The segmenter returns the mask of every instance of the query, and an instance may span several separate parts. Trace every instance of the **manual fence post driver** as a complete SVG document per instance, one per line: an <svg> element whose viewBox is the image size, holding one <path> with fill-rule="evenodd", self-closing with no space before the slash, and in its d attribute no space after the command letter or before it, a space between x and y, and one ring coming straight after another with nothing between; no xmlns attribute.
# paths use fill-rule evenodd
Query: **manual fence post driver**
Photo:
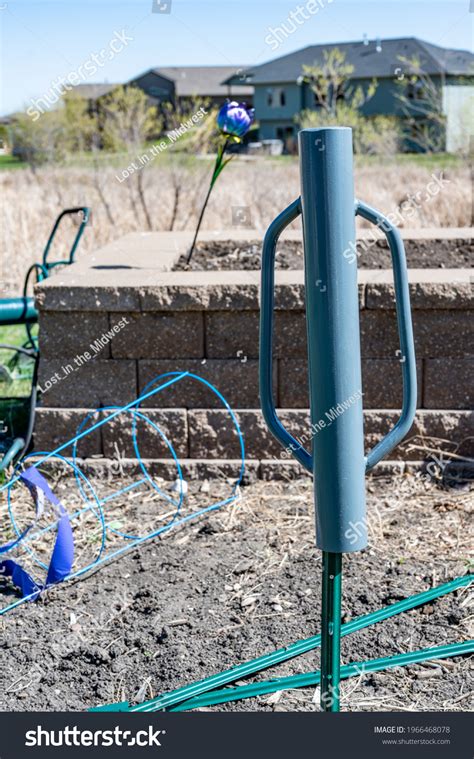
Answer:
<svg viewBox="0 0 474 759"><path fill-rule="evenodd" d="M260 342L260 390L262 411L269 429L279 441L314 477L314 491L317 547L322 550L321 676L321 707L323 711L339 712L342 553L362 550L367 544L365 473L398 444L412 426L416 405L416 370L405 253L401 238L396 228L380 213L354 198L352 141L352 129L343 127L303 129L299 135L301 195L272 222L265 236L262 259ZM392 255L397 315L402 359L403 387L403 408L398 422L368 455L364 454L362 386L355 228L356 213L377 225L386 235ZM272 393L272 343L274 296L274 267L276 244L283 229L301 214L303 223L304 268L311 430L311 452L307 451L283 426L277 416Z"/></svg>

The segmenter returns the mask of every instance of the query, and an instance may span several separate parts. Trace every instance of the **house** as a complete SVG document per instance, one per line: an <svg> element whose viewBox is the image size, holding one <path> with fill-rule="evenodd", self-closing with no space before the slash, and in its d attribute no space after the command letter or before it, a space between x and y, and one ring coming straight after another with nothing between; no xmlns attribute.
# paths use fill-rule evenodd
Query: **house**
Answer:
<svg viewBox="0 0 474 759"><path fill-rule="evenodd" d="M112 84L106 83L95 83L91 84L80 84L73 87L73 94L82 98L88 101L88 110L91 115L98 111L100 99L108 95L120 85L116 83Z"/></svg>
<svg viewBox="0 0 474 759"><path fill-rule="evenodd" d="M152 104L157 105L164 102L178 103L183 104L192 98L210 100L213 105L221 105L228 97L251 103L253 98L253 87L240 81L238 72L243 68L228 66L191 66L189 67L169 67L153 68L128 81L124 85L139 87L148 95ZM74 87L74 93L89 100L89 109L92 113L97 110L100 100L120 85L105 84L81 84ZM232 84L222 83L231 76L235 76L236 82Z"/></svg>
<svg viewBox="0 0 474 759"><path fill-rule="evenodd" d="M213 105L221 105L228 98L233 98L251 104L253 97L253 87L241 81L238 73L243 68L228 66L190 66L188 67L166 67L154 68L131 80L128 84L137 86L144 90L148 95L158 103L163 101L182 102L192 98L207 99L211 101ZM230 78L234 79L233 83L223 83Z"/></svg>
<svg viewBox="0 0 474 759"><path fill-rule="evenodd" d="M254 87L254 105L257 119L260 125L259 139L283 139L294 138L298 129L294 119L301 110L319 107L310 86L302 80L302 65L323 64L325 52L337 48L345 54L345 62L352 65L351 85L367 86L373 78L377 78L378 86L374 96L360 108L366 116L378 114L393 115L406 118L406 109L400 101L400 84L405 78L403 59L417 60L423 73L441 92L440 102L446 118L444 147L448 152L468 147L462 142L468 139L467 133L462 124L474 94L474 56L471 52L443 48L413 37L370 41L366 39L360 41L310 46L263 64L244 70L238 77L230 76L224 83L231 85L243 79ZM421 91L411 91L407 81L406 95L408 100L422 97Z"/></svg>

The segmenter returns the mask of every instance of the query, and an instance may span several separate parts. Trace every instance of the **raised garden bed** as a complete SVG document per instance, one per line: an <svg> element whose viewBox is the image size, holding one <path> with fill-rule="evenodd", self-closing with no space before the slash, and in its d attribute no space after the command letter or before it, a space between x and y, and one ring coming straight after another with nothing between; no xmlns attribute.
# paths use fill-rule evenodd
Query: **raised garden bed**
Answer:
<svg viewBox="0 0 474 759"><path fill-rule="evenodd" d="M156 375L179 370L196 373L219 388L237 414L245 439L248 468L263 478L296 466L269 433L261 417L258 387L259 270L172 271L191 243L191 233L167 233L130 234L37 287L37 301L40 313L40 385L49 388L42 396L35 432L36 449L50 450L73 435L89 409L132 402ZM433 251L440 261L448 262L446 251L451 251L458 267L408 269L418 371L418 413L409 438L393 455L398 461L417 462L426 458L428 448L472 458L473 424L471 378L473 367L470 334L473 328L472 269L459 266L472 249L470 230L438 230L403 233L408 250ZM367 450L397 421L401 400L401 371L391 269L360 269L359 276L362 372ZM309 428L308 415L304 273L301 269L277 270L275 280L274 398L282 421L300 438ZM186 465L205 461L220 469L223 463L236 457L235 439L227 434L224 417L213 398L188 381L175 386L150 402L150 414L171 438ZM198 250L252 250L259 233L238 231L230 243L227 232L211 234ZM105 434L80 455L109 457L115 455ZM96 355L90 346L119 323L127 324ZM160 460L167 453L152 439L142 453L146 459ZM282 249L301 250L301 239L292 231L282 243ZM119 435L120 458L133 456ZM76 357L94 353L94 360L76 363ZM377 253L388 257L387 249L379 248ZM51 384L57 371L62 380ZM65 376L63 366L75 368ZM373 245L363 254L376 252Z"/></svg>

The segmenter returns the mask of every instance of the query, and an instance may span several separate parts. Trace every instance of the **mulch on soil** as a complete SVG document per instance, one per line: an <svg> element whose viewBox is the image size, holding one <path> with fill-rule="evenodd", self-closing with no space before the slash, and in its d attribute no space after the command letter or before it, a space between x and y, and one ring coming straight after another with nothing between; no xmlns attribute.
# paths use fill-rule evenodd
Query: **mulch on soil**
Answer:
<svg viewBox="0 0 474 759"><path fill-rule="evenodd" d="M168 533L89 576L52 589L37 603L24 605L0 618L0 695L2 710L81 710L118 699L137 702L211 674L319 631L321 559L314 545L311 481L306 477L290 482L257 482L243 488L238 503ZM389 479L372 477L367 480L370 545L365 551L344 556L343 622L468 572L469 512L473 505L472 493L458 489L443 489L410 475ZM469 683L470 657L462 657L359 676L342 683L343 710L468 710L472 697ZM344 663L417 649L471 638L467 588L343 639L342 652ZM319 710L317 693L310 687L213 708L220 710L308 711ZM319 668L318 649L261 675L265 679ZM195 482L190 489L195 503L206 497L209 485ZM153 518L148 504L145 518Z"/></svg>
<svg viewBox="0 0 474 759"><path fill-rule="evenodd" d="M261 240L252 243L228 241L220 242L212 242L198 243L189 267L183 255L176 265L175 270L252 270L259 269L261 264ZM471 240L406 240L405 245L408 268L469 268L474 266L474 246ZM358 267L364 269L383 269L392 268L389 248L385 240L379 240L373 243L369 241L359 243ZM278 244L276 255L276 269L303 269L302 243L293 241L283 241Z"/></svg>

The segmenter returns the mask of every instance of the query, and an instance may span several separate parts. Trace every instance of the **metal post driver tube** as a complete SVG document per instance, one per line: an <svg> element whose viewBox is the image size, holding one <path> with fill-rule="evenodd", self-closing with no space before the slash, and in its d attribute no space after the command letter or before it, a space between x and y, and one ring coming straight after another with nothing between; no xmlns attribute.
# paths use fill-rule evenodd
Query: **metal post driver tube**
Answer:
<svg viewBox="0 0 474 759"><path fill-rule="evenodd" d="M260 392L263 415L270 430L301 464L314 474L314 486L317 546L323 551L321 705L324 711L339 711L339 665L342 553L360 550L367 545L365 494L365 473L398 444L412 424L416 403L416 370L404 248L398 232L382 214L353 198L352 131L348 128L303 129L299 136L300 165L302 194L272 222L265 236L262 257L260 340ZM397 424L365 458L363 447L363 416L357 275L355 248L355 213L360 215L384 230L392 253L397 314L403 363L403 409ZM301 213L303 217L305 288L311 422L311 452L307 451L283 426L277 416L272 394L272 347L275 249L278 238L283 229Z"/></svg>
<svg viewBox="0 0 474 759"><path fill-rule="evenodd" d="M336 553L360 550L367 545L365 493L365 464L363 442L363 419L357 267L344 252L355 250L355 226L352 154L352 133L350 128L305 129L299 133L300 166L303 227L309 382L317 544L324 551Z"/></svg>
<svg viewBox="0 0 474 759"><path fill-rule="evenodd" d="M319 130L303 130L299 136L299 142L304 254L309 383L317 546L323 550L322 602L321 706L324 711L339 711L341 587L341 552L361 550L367 542L365 491L365 464L363 442L363 417L357 267L343 255L346 250L355 250L355 229L353 176L352 133L347 127Z"/></svg>

